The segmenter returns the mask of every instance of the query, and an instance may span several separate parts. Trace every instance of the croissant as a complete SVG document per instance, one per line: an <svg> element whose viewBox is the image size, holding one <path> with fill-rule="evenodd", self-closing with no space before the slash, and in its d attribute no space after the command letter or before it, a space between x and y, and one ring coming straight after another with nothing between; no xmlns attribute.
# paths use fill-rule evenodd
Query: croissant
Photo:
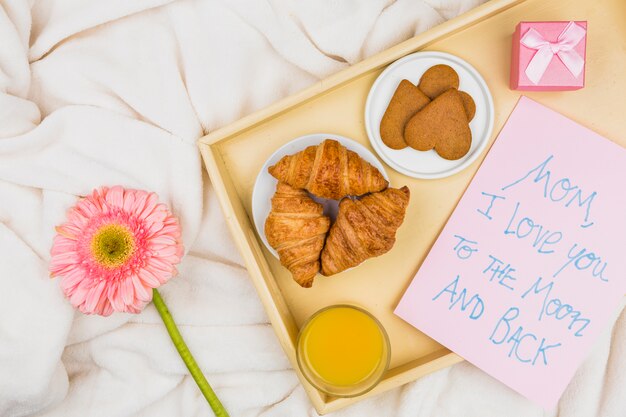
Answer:
<svg viewBox="0 0 626 417"><path fill-rule="evenodd" d="M347 149L337 141L327 138L322 144L315 146L311 146L295 154L285 156L275 165L268 169L269 173L277 179L290 185L295 188L302 188L319 197L338 200L348 195L362 195L367 193L381 191L387 187L388 183L379 171L363 159L356 153Z"/></svg>
<svg viewBox="0 0 626 417"><path fill-rule="evenodd" d="M409 189L405 186L400 189L389 188L382 192L370 194L359 200L344 199L340 202L337 218L331 229L321 256L322 274L327 276L335 274L357 265L369 258L379 256L389 251L394 244L396 231L403 222L410 195Z"/></svg>
<svg viewBox="0 0 626 417"><path fill-rule="evenodd" d="M265 234L269 243L278 253L281 264L291 272L295 281L303 287L311 287L314 278L320 269L320 253L323 247L325 238L330 226L330 219L323 215L323 206L311 199L304 190L294 188L284 183L279 182L275 193L271 201L271 210L265 222Z"/></svg>

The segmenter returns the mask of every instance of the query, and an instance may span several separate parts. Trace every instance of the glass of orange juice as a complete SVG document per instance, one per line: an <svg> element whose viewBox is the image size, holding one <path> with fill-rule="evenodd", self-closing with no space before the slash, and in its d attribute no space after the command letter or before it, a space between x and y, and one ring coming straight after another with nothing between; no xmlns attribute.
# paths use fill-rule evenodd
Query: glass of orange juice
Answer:
<svg viewBox="0 0 626 417"><path fill-rule="evenodd" d="M302 327L298 336L296 353L299 367L306 379L319 390L331 395L341 397L351 397L360 395L374 388L388 368L390 360L390 344L387 334L380 322L368 312L357 306L343 304L323 308L311 316Z"/></svg>

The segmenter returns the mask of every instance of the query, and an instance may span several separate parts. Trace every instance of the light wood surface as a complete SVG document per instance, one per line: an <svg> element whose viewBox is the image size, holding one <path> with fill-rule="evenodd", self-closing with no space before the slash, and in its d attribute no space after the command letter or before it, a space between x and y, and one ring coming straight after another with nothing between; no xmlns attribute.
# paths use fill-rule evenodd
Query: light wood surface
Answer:
<svg viewBox="0 0 626 417"><path fill-rule="evenodd" d="M495 0L341 72L297 94L202 138L199 144L205 163L234 238L248 267L249 272L288 359L297 368L294 345L299 326L314 312L327 305L346 302L359 304L371 312L382 322L389 334L392 347L391 367L384 379L372 392L357 398L331 398L318 391L299 376L318 413L330 412L364 398L411 381L428 373L462 360L395 316L392 311L438 235L485 155L463 172L448 178L437 180L420 180L407 177L388 168L391 184L396 187L407 185L411 188L411 201L404 224L399 230L396 244L391 252L335 277L318 277L312 289L303 289L293 282L288 271L265 249L254 231L251 213L251 193L256 176L267 157L283 144L298 136L319 132L334 133L352 138L370 148L364 125L364 104L371 85L385 66L404 55L422 49L443 51L457 55L469 62L482 74L490 88L495 102L495 127L492 142L522 93L508 89L511 37L517 23L522 20L587 20L589 25L586 84L584 89L569 92L529 93L525 94L626 147L626 27L626 0Z"/></svg>

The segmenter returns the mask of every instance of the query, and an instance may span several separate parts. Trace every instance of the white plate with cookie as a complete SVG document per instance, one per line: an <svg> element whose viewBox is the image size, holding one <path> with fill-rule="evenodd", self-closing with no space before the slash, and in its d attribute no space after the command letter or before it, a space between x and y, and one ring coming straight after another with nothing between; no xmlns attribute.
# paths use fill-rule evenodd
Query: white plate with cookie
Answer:
<svg viewBox="0 0 626 417"><path fill-rule="evenodd" d="M475 68L461 58L442 52L427 51L411 54L393 63L382 72L373 84L366 101L365 112L366 130L372 146L380 158L395 170L411 177L423 179L435 179L450 176L459 172L474 162L487 146L493 130L494 118L493 98L485 81ZM475 105L475 112L471 118L466 106L466 117L470 119L468 123L471 140L462 151L463 157L456 154L433 149L427 150L418 150L413 147L427 148L433 144L424 145L413 137L407 137L412 140L411 145L400 149L393 149L385 144L381 135L381 122L389 104L402 80L407 80L427 95L432 104L439 97L429 90L433 81L432 76L427 85L424 81L420 87L420 81L425 73L434 66L449 66L458 76L457 87L458 91L468 93ZM407 139L404 127L409 126L408 122L401 127ZM397 146L391 143L396 148L404 146Z"/></svg>
<svg viewBox="0 0 626 417"><path fill-rule="evenodd" d="M253 219L257 233L269 251L278 259L277 251L269 245L265 232L265 222L271 210L271 200L276 190L277 180L269 173L268 168L274 165L285 156L294 154L310 146L318 145L327 139L334 139L351 151L355 152L362 158L380 171L383 177L388 181L389 179L383 165L373 153L361 144L351 139L339 135L323 133L316 133L296 138L278 149L268 158L258 174L252 193L252 209ZM310 194L313 199L324 206L324 215L329 216L333 221L336 217L339 201L321 198Z"/></svg>

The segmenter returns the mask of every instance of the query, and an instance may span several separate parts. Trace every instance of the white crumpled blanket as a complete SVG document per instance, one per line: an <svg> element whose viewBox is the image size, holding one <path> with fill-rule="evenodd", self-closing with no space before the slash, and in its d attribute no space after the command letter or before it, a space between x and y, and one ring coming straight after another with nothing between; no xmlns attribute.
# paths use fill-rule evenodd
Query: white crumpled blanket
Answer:
<svg viewBox="0 0 626 417"><path fill-rule="evenodd" d="M187 251L178 276L161 290L195 356L232 416L316 416L277 342L223 221L223 216L204 172L195 142L202 135L299 90L313 82L477 5L483 0L315 0L218 1L120 0L0 0L0 416L152 416L206 416L211 412L176 353L152 305L138 316L118 314L108 318L85 316L72 310L55 281L48 278L47 265L54 225L63 221L65 210L94 187L115 184L156 191L181 219ZM626 417L626 316L623 312L616 325L608 329L567 390L557 411L546 413L468 363L460 364L338 412L336 416L477 417L501 416Z"/></svg>

